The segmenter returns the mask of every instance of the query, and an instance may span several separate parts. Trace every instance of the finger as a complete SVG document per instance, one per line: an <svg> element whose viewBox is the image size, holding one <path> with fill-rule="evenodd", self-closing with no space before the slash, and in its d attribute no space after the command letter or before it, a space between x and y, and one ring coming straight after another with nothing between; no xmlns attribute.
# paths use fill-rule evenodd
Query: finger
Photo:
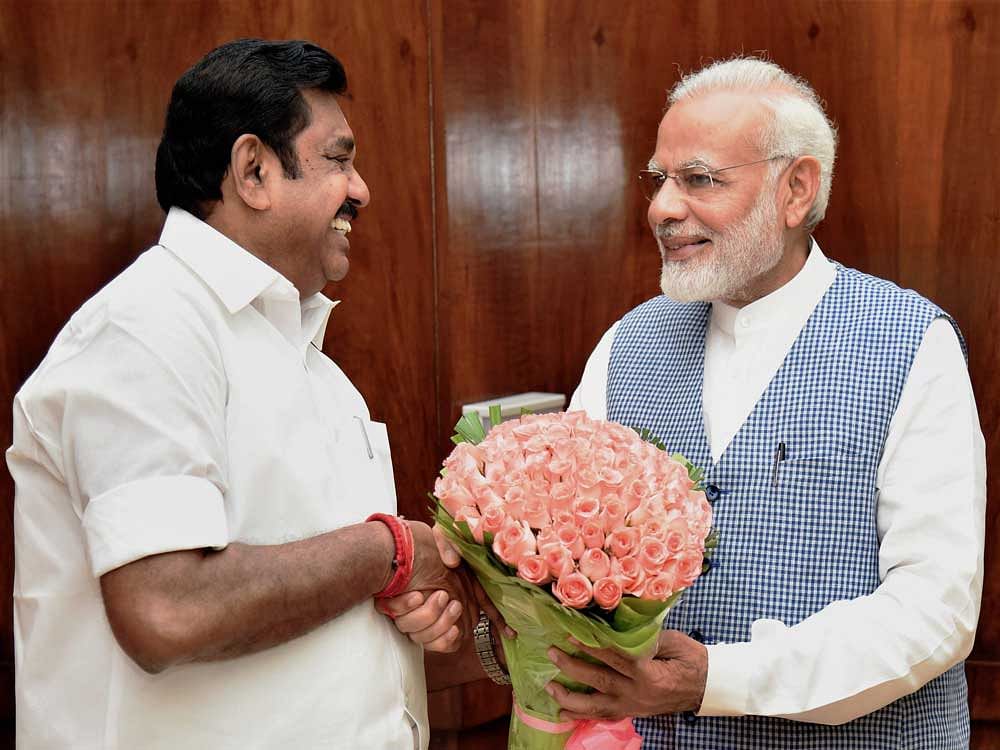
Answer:
<svg viewBox="0 0 1000 750"><path fill-rule="evenodd" d="M588 694L571 691L554 681L545 685L545 690L559 705L563 709L559 715L560 720L568 720L606 719L619 718L624 716L616 707L616 700L610 696L598 693L594 694Z"/></svg>
<svg viewBox="0 0 1000 750"><path fill-rule="evenodd" d="M399 616L410 612L424 604L424 594L419 591L411 591L395 597L379 599L375 599L375 606L377 610L393 619Z"/></svg>
<svg viewBox="0 0 1000 750"><path fill-rule="evenodd" d="M454 545L445 535L439 525L435 524L432 530L435 542L437 546L439 555L443 563L450 568L455 568L460 564L461 560L460 554Z"/></svg>
<svg viewBox="0 0 1000 750"><path fill-rule="evenodd" d="M422 645L425 651L430 651L440 653L450 653L456 651L461 643L460 632L458 626L453 626L447 632L438 638Z"/></svg>
<svg viewBox="0 0 1000 750"><path fill-rule="evenodd" d="M575 680L591 687L603 694L613 696L621 695L623 684L626 678L611 668L600 664L593 664L571 656L554 647L548 650L549 659L567 676Z"/></svg>
<svg viewBox="0 0 1000 750"><path fill-rule="evenodd" d="M452 601L448 606L443 614L429 626L418 631L408 632L409 638L414 642L422 645L433 642L450 632L453 628L457 628L460 634L462 631L461 626L455 621L461 616L462 608L460 603Z"/></svg>
<svg viewBox="0 0 1000 750"><path fill-rule="evenodd" d="M439 591L430 595L425 603L419 607L395 618L394 624L399 631L412 636L425 631L430 631L419 638L419 642L425 642L436 638L450 627L461 613L461 605L457 602L451 602L446 592Z"/></svg>
<svg viewBox="0 0 1000 750"><path fill-rule="evenodd" d="M577 648L600 661L626 677L633 678L639 673L635 660L613 648L597 648L586 645L571 636L568 641Z"/></svg>

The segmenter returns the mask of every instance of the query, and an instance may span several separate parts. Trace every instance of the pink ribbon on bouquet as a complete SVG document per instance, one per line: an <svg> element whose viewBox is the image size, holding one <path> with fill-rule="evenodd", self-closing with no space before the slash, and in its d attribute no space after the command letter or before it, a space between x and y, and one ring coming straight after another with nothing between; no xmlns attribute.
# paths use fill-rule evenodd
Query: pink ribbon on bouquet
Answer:
<svg viewBox="0 0 1000 750"><path fill-rule="evenodd" d="M587 720L556 723L537 718L527 714L515 701L514 710L520 721L529 727L549 734L559 734L574 730L565 746L565 750L641 750L642 738L635 730L630 718L613 721Z"/></svg>

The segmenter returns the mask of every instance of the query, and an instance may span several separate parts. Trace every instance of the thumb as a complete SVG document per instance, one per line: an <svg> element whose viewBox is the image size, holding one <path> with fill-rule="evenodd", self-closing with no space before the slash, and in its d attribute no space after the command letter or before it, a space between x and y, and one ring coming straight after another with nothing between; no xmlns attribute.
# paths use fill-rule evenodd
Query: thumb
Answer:
<svg viewBox="0 0 1000 750"><path fill-rule="evenodd" d="M435 524L432 530L434 539L438 550L439 555L444 565L450 568L458 567L461 561L460 555L454 544L447 538L439 525Z"/></svg>
<svg viewBox="0 0 1000 750"><path fill-rule="evenodd" d="M656 658L663 659L675 659L686 655L689 651L691 643L698 643L678 630L664 630L659 634L656 654Z"/></svg>

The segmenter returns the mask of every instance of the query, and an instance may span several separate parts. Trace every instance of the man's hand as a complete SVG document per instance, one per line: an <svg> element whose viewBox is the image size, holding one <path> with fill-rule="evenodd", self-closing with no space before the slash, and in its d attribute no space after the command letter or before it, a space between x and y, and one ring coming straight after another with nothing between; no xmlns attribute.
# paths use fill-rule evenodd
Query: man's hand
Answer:
<svg viewBox="0 0 1000 750"><path fill-rule="evenodd" d="M583 651L603 663L593 664L570 656L555 648L549 650L550 659L569 677L594 688L598 692L590 694L572 692L553 681L545 688L563 709L559 719L610 719L675 713L699 709L704 695L708 667L707 651L702 644L677 631L667 630L660 633L657 651L653 658L634 660L613 649L598 649L576 644Z"/></svg>
<svg viewBox="0 0 1000 750"><path fill-rule="evenodd" d="M437 566L445 566L446 573L461 583L461 588L424 585L424 575L418 582L416 558L414 568L414 576L409 592L379 602L378 609L391 617L398 630L429 651L448 653L458 649L464 637L471 635L480 609L486 612L496 626L502 628L509 639L516 635L506 624L473 575L465 568L459 568L462 558L436 525L430 534L436 548ZM425 525L411 522L416 547L418 532L424 538ZM434 569L434 562L423 561L428 569Z"/></svg>

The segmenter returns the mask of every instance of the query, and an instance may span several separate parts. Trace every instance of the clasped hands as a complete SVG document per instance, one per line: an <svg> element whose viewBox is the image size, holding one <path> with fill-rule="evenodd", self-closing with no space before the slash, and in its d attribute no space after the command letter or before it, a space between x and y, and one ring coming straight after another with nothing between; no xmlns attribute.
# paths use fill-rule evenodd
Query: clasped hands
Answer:
<svg viewBox="0 0 1000 750"><path fill-rule="evenodd" d="M552 681L546 687L547 692L562 708L560 719L617 719L697 710L701 705L707 678L707 651L702 644L678 631L666 630L660 634L655 655L641 659L633 659L614 649L592 648L574 641L574 645L600 664L573 657L553 647L549 651L549 658L567 677L594 688L594 693L575 693ZM443 586L413 590L379 602L379 610L391 617L398 630L429 651L452 652L457 650L465 637L470 635L481 608L509 639L515 636L471 573L462 566L459 554L438 527L430 531L440 564L447 572L437 572ZM426 585L418 563L414 577L417 586ZM414 534L418 547L428 542L426 533Z"/></svg>

